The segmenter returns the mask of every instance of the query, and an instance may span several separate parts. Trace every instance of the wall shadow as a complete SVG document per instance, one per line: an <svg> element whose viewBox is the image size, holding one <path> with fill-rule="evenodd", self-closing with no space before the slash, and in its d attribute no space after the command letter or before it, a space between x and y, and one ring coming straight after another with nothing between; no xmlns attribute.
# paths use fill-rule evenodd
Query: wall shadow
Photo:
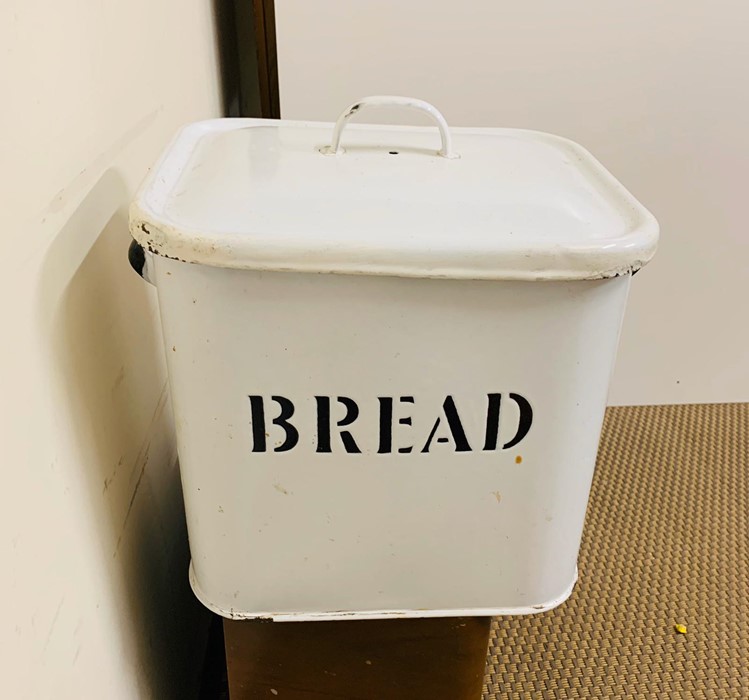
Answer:
<svg viewBox="0 0 749 700"><path fill-rule="evenodd" d="M191 594L187 578L189 557L184 515L154 290L132 271L126 258L129 241L127 210L130 194L121 176L111 168L101 177L58 234L45 256L38 292L38 315L58 385L52 388L65 421L73 433L78 467L84 476L101 551L101 565L107 573L114 605L118 607L123 647L132 651L143 695L161 698L186 698L195 697L209 616Z"/></svg>

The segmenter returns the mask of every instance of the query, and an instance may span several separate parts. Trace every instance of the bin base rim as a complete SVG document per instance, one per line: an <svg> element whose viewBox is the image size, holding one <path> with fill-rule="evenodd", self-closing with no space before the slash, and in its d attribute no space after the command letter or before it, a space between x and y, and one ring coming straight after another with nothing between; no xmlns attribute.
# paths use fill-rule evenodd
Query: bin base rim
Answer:
<svg viewBox="0 0 749 700"><path fill-rule="evenodd" d="M445 617L470 617L522 615L536 614L548 611L562 604L571 594L578 579L578 569L576 565L572 580L567 588L559 596L541 604L522 607L491 607L427 610L423 609L401 610L385 610L310 612L251 612L232 608L226 609L211 602L198 583L191 562L189 568L189 581L194 594L205 607L222 617L235 620L252 619L263 619L278 622L328 621L343 620L390 619Z"/></svg>

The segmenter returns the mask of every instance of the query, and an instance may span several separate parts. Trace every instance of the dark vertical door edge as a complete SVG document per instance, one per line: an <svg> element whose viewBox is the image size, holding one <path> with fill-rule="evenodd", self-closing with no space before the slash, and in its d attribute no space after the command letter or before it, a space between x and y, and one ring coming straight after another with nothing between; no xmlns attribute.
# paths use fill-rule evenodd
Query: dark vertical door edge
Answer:
<svg viewBox="0 0 749 700"><path fill-rule="evenodd" d="M280 118L277 51L274 0L253 0L257 49L259 86L261 109L261 116L267 118Z"/></svg>
<svg viewBox="0 0 749 700"><path fill-rule="evenodd" d="M229 117L253 117L280 118L276 46L274 1L270 0L213 0L224 114Z"/></svg>

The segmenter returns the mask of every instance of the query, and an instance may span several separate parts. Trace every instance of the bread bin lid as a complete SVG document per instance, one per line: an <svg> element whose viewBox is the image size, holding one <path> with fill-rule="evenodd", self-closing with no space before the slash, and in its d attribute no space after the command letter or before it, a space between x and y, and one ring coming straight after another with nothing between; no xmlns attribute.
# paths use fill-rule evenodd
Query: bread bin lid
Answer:
<svg viewBox="0 0 749 700"><path fill-rule="evenodd" d="M131 207L130 226L134 238L152 253L196 264L243 269L442 278L544 280L598 279L634 272L653 257L658 239L658 222L589 152L568 139L533 131L497 128L449 128L436 108L418 99L389 97L366 98L350 106L334 124L264 119L215 119L183 127L150 173ZM439 128L348 123L349 118L367 108L385 105L421 110L431 116Z"/></svg>

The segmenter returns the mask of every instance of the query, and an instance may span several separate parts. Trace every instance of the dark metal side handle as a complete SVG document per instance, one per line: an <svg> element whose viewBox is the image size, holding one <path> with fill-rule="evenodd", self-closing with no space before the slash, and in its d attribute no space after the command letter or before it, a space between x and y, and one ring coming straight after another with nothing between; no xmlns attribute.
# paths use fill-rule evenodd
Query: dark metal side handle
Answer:
<svg viewBox="0 0 749 700"><path fill-rule="evenodd" d="M151 254L145 250L137 241L133 239L130 244L128 251L128 259L132 269L148 283L153 284L150 274L150 267L149 263Z"/></svg>

